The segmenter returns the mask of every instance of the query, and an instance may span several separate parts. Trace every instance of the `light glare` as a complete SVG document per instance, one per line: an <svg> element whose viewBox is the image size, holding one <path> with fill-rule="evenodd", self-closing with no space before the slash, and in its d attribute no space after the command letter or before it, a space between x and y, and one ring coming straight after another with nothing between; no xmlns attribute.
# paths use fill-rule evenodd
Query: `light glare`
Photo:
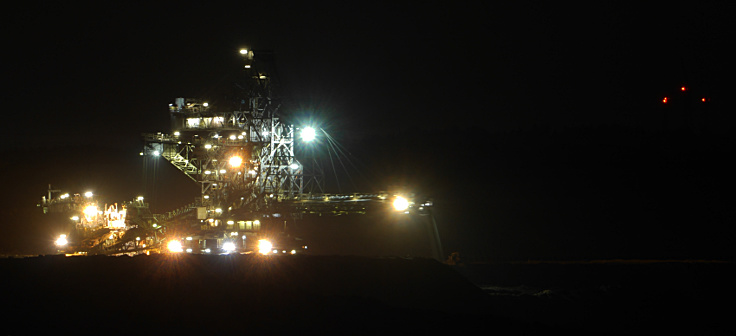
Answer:
<svg viewBox="0 0 736 336"><path fill-rule="evenodd" d="M234 156L229 159L229 163L231 167L236 168L241 166L242 162L242 158L238 156Z"/></svg>
<svg viewBox="0 0 736 336"><path fill-rule="evenodd" d="M85 216L89 217L93 217L97 215L98 211L97 206L95 205L88 205L88 206L84 208L83 213ZM90 220L89 218L87 219Z"/></svg>
<svg viewBox="0 0 736 336"><path fill-rule="evenodd" d="M234 243L232 242L227 242L223 244L223 250L228 253L231 252L235 251L236 247Z"/></svg>
<svg viewBox="0 0 736 336"><path fill-rule="evenodd" d="M56 245L59 246L63 246L67 245L68 242L66 238L66 235L62 234L55 242Z"/></svg>
<svg viewBox="0 0 736 336"><path fill-rule="evenodd" d="M270 253L272 249L273 246L271 242L265 239L261 239L260 241L259 239L258 245L259 253L266 255Z"/></svg>
<svg viewBox="0 0 736 336"><path fill-rule="evenodd" d="M403 197L399 196L397 196L393 203L393 206L395 210L400 211L404 211L409 208L409 203L407 199Z"/></svg>
<svg viewBox="0 0 736 336"><path fill-rule="evenodd" d="M177 240L171 240L167 245L168 248L170 252L176 253L178 252L182 252L183 250L181 243Z"/></svg>
<svg viewBox="0 0 736 336"><path fill-rule="evenodd" d="M302 130L301 135L301 139L307 142L314 140L316 137L316 131L311 127L306 127Z"/></svg>

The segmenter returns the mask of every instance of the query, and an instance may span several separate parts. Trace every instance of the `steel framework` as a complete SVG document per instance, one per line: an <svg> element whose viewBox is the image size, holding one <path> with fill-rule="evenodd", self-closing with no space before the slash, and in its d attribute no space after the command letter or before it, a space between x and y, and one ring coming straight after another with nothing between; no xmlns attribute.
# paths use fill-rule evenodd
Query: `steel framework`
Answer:
<svg viewBox="0 0 736 336"><path fill-rule="evenodd" d="M256 61L253 50L244 55L246 63L246 81L241 88L244 94L240 106L243 110L220 112L203 100L178 98L169 107L172 118L173 134L144 134L145 147L142 155L161 156L194 181L201 185L201 205L216 215L219 209L233 209L246 208L253 211L260 211L269 206L270 200L293 199L303 192L303 167L294 154L296 127L283 121L279 114L280 102L275 92L278 85L267 70L271 68L267 57L265 62Z"/></svg>
<svg viewBox="0 0 736 336"><path fill-rule="evenodd" d="M335 215L381 213L392 205L394 195L384 192L362 194L324 194L324 172L315 158L305 159L305 165L295 156L295 146L301 143L297 128L282 118L277 82L272 75L269 53L263 60L250 51L245 54L246 82L239 86L241 94L234 110L223 111L201 99L177 98L169 107L172 123L172 133L144 134L144 149L141 155L163 158L201 186L201 196L191 205L157 218L167 226L176 222L178 217L197 209L196 221L188 222L190 228L199 227L198 232L190 236L208 246L206 242L214 239L218 241L217 246L233 237L242 237L244 246L246 237L262 236L261 220L265 227L285 227L287 218L277 218L286 215L295 220L305 215ZM430 214L431 202L419 202L411 201L411 212L423 215Z"/></svg>

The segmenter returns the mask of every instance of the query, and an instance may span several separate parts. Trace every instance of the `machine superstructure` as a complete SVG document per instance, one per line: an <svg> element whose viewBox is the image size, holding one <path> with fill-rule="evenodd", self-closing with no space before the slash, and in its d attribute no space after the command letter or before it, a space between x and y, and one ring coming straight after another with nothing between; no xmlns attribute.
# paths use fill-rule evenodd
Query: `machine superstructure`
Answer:
<svg viewBox="0 0 736 336"><path fill-rule="evenodd" d="M325 193L318 163L313 160L301 160L296 156L298 146L306 146L324 131L311 125L296 126L291 123L287 112L283 111L277 81L273 76L273 54L242 49L244 78L233 101L219 106L197 98L176 98L169 106L171 129L169 133L143 134L144 146L140 155L151 160L165 160L200 187L200 195L190 204L164 214L151 214L142 198L121 205L123 213L130 214L112 228L110 223L100 226L108 235L97 234L103 238L92 245L97 247L80 246L87 252L112 254L129 253L133 234L126 234L127 230L135 229L135 237L148 243L145 248L136 245L134 251L162 251L168 241L176 240L174 249L195 253L222 253L263 251L258 243L267 240L273 244L272 250L278 253L298 253L308 248L307 243L289 234L286 227L304 216L317 215L363 214L390 208L397 195L388 192L335 194ZM408 200L405 204L400 204L402 212L427 213L432 202ZM49 195L48 203L59 202Z"/></svg>

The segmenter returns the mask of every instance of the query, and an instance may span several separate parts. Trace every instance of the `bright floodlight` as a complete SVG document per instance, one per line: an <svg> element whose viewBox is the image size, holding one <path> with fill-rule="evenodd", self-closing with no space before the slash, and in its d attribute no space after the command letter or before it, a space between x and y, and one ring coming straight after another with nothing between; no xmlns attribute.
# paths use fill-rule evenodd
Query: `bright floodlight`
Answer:
<svg viewBox="0 0 736 336"><path fill-rule="evenodd" d="M259 253L266 255L270 253L273 247L272 243L267 240L263 239L259 240L258 245Z"/></svg>
<svg viewBox="0 0 736 336"><path fill-rule="evenodd" d="M223 245L223 250L228 253L235 251L236 247L234 243L232 242L225 242Z"/></svg>
<svg viewBox="0 0 736 336"><path fill-rule="evenodd" d="M167 245L168 248L170 252L176 253L177 252L182 252L183 250L181 243L177 240L171 240Z"/></svg>
<svg viewBox="0 0 736 336"><path fill-rule="evenodd" d="M62 234L55 242L56 245L59 246L64 246L68 244L68 242L66 238L66 235Z"/></svg>
<svg viewBox="0 0 736 336"><path fill-rule="evenodd" d="M398 211L403 211L407 210L409 206L409 202L406 198L399 196L397 196L394 201L393 204L394 209Z"/></svg>
<svg viewBox="0 0 736 336"><path fill-rule="evenodd" d="M85 192L84 196L87 197L92 197L93 195L94 194L90 191L86 191L88 192Z"/></svg>
<svg viewBox="0 0 736 336"><path fill-rule="evenodd" d="M229 159L229 163L231 167L236 168L241 166L242 162L242 158L238 156L233 156Z"/></svg>
<svg viewBox="0 0 736 336"><path fill-rule="evenodd" d="M306 127L302 130L301 135L301 139L307 142L314 140L316 137L316 131L311 127Z"/></svg>
<svg viewBox="0 0 736 336"><path fill-rule="evenodd" d="M97 206L95 205L87 205L83 210L83 214L88 217L94 217L98 212Z"/></svg>
<svg viewBox="0 0 736 336"><path fill-rule="evenodd" d="M248 50L246 49L240 49L239 53L244 55L248 53Z"/></svg>

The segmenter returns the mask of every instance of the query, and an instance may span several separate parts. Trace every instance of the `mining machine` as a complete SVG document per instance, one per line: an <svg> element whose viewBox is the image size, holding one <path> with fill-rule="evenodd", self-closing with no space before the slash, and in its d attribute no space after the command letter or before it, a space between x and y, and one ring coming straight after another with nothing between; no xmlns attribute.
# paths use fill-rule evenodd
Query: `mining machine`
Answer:
<svg viewBox="0 0 736 336"><path fill-rule="evenodd" d="M165 160L199 186L200 191L193 203L163 214L151 214L146 203L140 198L124 205L128 215L123 228L112 230L83 250L87 253L122 254L161 252L165 250L195 253L257 253L294 254L308 251L307 243L289 232L288 227L303 216L362 214L389 209L397 196L389 192L334 194L324 193L323 177L316 173L323 171L314 159L305 165L297 158L295 148L309 144L322 129L308 126L294 127L283 108L272 52L241 50L243 65L243 80L236 85L238 92L229 104L214 104L203 98L176 98L168 106L171 122L171 131L143 134L144 147L140 154L146 160ZM427 214L432 202L411 199L401 211Z"/></svg>

